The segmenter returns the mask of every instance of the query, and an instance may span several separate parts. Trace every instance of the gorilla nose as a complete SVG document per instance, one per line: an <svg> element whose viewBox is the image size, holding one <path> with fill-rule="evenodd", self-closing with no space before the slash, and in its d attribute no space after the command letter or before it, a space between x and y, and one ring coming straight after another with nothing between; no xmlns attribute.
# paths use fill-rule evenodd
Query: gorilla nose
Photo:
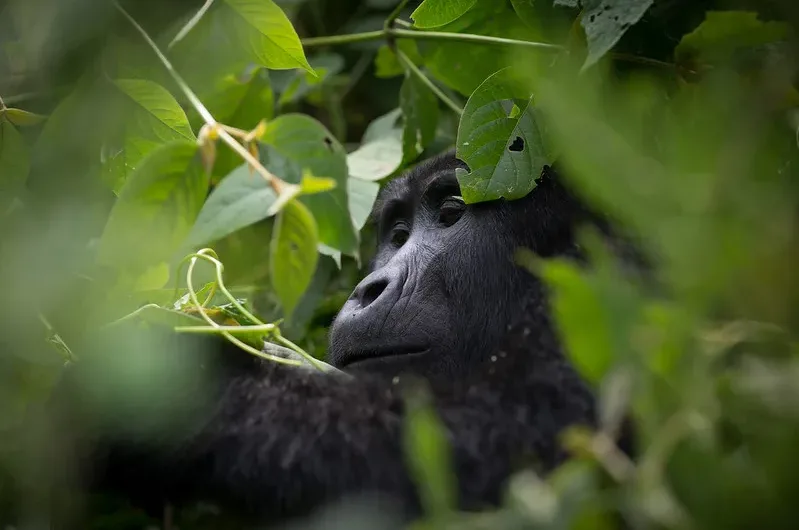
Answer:
<svg viewBox="0 0 799 530"><path fill-rule="evenodd" d="M366 308L379 298L381 294L385 291L389 284L389 280L384 277L377 277L367 276L356 288L354 294L361 308Z"/></svg>

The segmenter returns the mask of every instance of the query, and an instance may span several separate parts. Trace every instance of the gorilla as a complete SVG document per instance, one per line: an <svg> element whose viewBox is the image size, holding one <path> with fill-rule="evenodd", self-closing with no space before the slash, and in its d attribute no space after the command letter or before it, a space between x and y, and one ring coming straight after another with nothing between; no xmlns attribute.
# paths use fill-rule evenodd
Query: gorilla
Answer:
<svg viewBox="0 0 799 530"><path fill-rule="evenodd" d="M546 474L567 457L558 436L567 426L595 424L594 394L562 354L542 281L516 264L516 250L527 247L540 257L567 256L581 259L575 233L583 223L606 226L561 183L554 169L545 166L535 188L524 198L466 205L461 198L455 169L466 166L450 152L423 163L385 186L373 211L379 245L368 275L358 284L331 326L328 361L350 377L261 361L222 340L209 361L215 380L201 389L211 398L197 403L199 421L175 436L161 438L151 433L134 436L95 431L77 393L65 400L70 424L85 458L82 476L88 486L120 491L139 502L209 500L229 511L264 521L306 514L329 503L365 496L396 502L405 514L419 514L421 503L402 448L406 405L403 382L408 376L426 381L431 404L440 419L451 445L459 508L474 511L498 504L511 474L527 467ZM183 345L213 339L170 334Z"/></svg>

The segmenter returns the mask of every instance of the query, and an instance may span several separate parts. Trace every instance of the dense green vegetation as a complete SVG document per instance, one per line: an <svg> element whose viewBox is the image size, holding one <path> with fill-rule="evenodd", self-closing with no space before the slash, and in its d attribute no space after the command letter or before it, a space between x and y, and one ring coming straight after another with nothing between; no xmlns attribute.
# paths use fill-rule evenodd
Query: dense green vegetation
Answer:
<svg viewBox="0 0 799 530"><path fill-rule="evenodd" d="M159 402L168 403L175 372L148 340L147 328L169 326L182 333L220 333L256 356L262 340L295 350L323 370L327 327L358 278L373 246L368 215L380 186L418 161L454 146L471 170L458 175L466 202L521 198L532 189L542 166L557 160L575 186L639 235L659 264L653 284L633 285L588 233L585 243L601 265L592 272L522 253L519 260L542 275L555 291L554 307L569 355L601 394L601 431L572 433L564 439L576 457L547 480L525 473L510 485L505 509L466 517L450 513L446 460L434 419L419 411L408 447L432 516L426 524L505 528L613 528L624 522L632 528L792 528L798 516L792 493L799 490L799 320L798 242L799 110L796 51L799 5L792 0L216 0L8 0L0 5L0 316L0 522L36 526L52 519L47 490L60 440L40 411L65 363L80 362L82 351L121 322L140 322L140 333L120 341L96 392L121 391L135 378L152 378ZM641 459L633 464L608 442L627 410L638 421ZM103 505L96 528L141 528L144 517L123 507ZM180 528L199 528L203 523L186 518Z"/></svg>

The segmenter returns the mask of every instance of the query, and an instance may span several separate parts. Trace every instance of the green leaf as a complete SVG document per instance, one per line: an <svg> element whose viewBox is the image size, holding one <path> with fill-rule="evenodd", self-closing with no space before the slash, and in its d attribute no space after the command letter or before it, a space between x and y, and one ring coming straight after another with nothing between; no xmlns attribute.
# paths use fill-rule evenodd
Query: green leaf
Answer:
<svg viewBox="0 0 799 530"><path fill-rule="evenodd" d="M286 204L277 217L270 252L270 267L272 278L272 285L281 303L285 315L291 314L310 283L315 270L319 255L317 251L318 236L316 223L310 211L300 201L292 200Z"/></svg>
<svg viewBox="0 0 799 530"><path fill-rule="evenodd" d="M300 193L304 195L314 194L329 191L336 187L336 181L329 178L322 178L314 176L313 174L306 170L303 174L300 186Z"/></svg>
<svg viewBox="0 0 799 530"><path fill-rule="evenodd" d="M434 93L416 76L408 71L400 90L400 106L402 110L405 122L403 132L403 149L404 159L408 161L416 159L424 149L428 145L435 139L436 127L439 115L438 100Z"/></svg>
<svg viewBox="0 0 799 530"><path fill-rule="evenodd" d="M268 217L270 211L276 200L276 195L264 178L254 172L244 163L223 179L210 195L203 205L183 246L187 250L195 249L220 239L240 229L258 222Z"/></svg>
<svg viewBox="0 0 799 530"><path fill-rule="evenodd" d="M467 102L459 127L456 148L457 157L469 166L470 171L458 170L457 174L464 200L469 203L493 200L501 198L514 199L524 197L532 190L543 166L552 162L550 142L539 113L533 105L533 96L528 84L518 78L512 68L506 68L489 77L472 95Z"/></svg>
<svg viewBox="0 0 799 530"><path fill-rule="evenodd" d="M535 0L510 0L514 10L521 20L531 27L536 28L539 26L541 21L539 16L535 9Z"/></svg>
<svg viewBox="0 0 799 530"><path fill-rule="evenodd" d="M12 124L19 126L31 126L36 125L42 122L46 119L46 116L15 108L7 108L4 112L0 114L4 114Z"/></svg>
<svg viewBox="0 0 799 530"><path fill-rule="evenodd" d="M527 71L534 70L537 64L545 58L539 51L489 46L481 44L444 41L420 48L427 68L433 76L461 94L468 96L489 76L502 68L514 65L524 64ZM478 5L458 21L438 30L439 31L468 33L514 39L538 41L542 40L542 36L521 20L512 9L507 8L504 2L497 2L493 0L478 0Z"/></svg>
<svg viewBox="0 0 799 530"><path fill-rule="evenodd" d="M279 117L268 124L262 141L283 157L320 178L332 178L336 183L336 187L328 192L302 196L298 199L311 210L318 225L320 242L352 256L358 251L358 236L351 219L348 206L346 181L348 177L346 153L343 148L323 125L309 116L297 114L288 114ZM299 184L301 180L301 173L293 172L289 175L275 174L290 183Z"/></svg>
<svg viewBox="0 0 799 530"><path fill-rule="evenodd" d="M203 169L197 146L193 143L183 142L173 142L157 149L150 154L131 175L121 190L117 201L113 208L99 244L97 259L100 264L112 266L135 274L151 270L169 260L190 231L206 197L209 184L209 176Z"/></svg>
<svg viewBox="0 0 799 530"><path fill-rule="evenodd" d="M361 230L368 219L381 186L374 182L370 182L356 178L349 178L348 183L349 203L352 219L356 229Z"/></svg>
<svg viewBox="0 0 799 530"><path fill-rule="evenodd" d="M30 155L22 137L12 124L0 117L0 216L5 212L14 196L22 189L30 171Z"/></svg>
<svg viewBox="0 0 799 530"><path fill-rule="evenodd" d="M281 72L275 74L275 87L280 90L278 105L282 106L300 100L326 84L344 69L345 64L342 55L328 53L312 56L309 61L314 70L315 74L308 72ZM284 77L281 84L280 74Z"/></svg>
<svg viewBox="0 0 799 530"><path fill-rule="evenodd" d="M474 6L477 0L424 0L419 7L411 13L410 17L414 22L414 26L421 28L431 28L443 26L459 18Z"/></svg>
<svg viewBox="0 0 799 530"><path fill-rule="evenodd" d="M764 22L758 19L757 12L732 11L714 12L707 12L704 21L692 32L684 36L675 49L675 61L682 65L692 69L699 64L712 64L730 60L737 52L782 41L788 36L789 29L788 25L780 22Z"/></svg>
<svg viewBox="0 0 799 530"><path fill-rule="evenodd" d="M400 166L403 160L403 151L402 144L403 128L397 124L401 115L401 109L396 109L371 122L363 136L361 146L347 156L349 175L359 179L374 181L380 180L394 173Z"/></svg>
<svg viewBox="0 0 799 530"><path fill-rule="evenodd" d="M404 74L404 69L394 52L386 45L382 45L378 50L375 60L375 76L381 78L390 78ZM423 62L415 41L408 39L398 39L396 43L397 48L406 54L411 61L418 66Z"/></svg>
<svg viewBox="0 0 799 530"><path fill-rule="evenodd" d="M249 44L249 49L258 59L260 64L271 69L282 69L301 68L314 73L306 58L298 36L291 23L282 10L277 6L273 0L224 0L227 5L234 10L251 29L250 35L241 35L242 42Z"/></svg>
<svg viewBox="0 0 799 530"><path fill-rule="evenodd" d="M406 405L404 449L413 478L420 491L421 499L426 513L434 519L445 517L456 506L457 484L453 469L452 456L446 429L431 406L427 393L418 387L415 391L406 393Z"/></svg>
<svg viewBox="0 0 799 530"><path fill-rule="evenodd" d="M142 159L155 149L167 143L178 140L194 141L196 137L192 131L185 113L178 103L165 88L149 80L129 79L117 79L114 84L129 100L130 114L125 117L125 129L118 145L109 149L117 149L107 160L104 176L115 191L119 191L129 173L141 163Z"/></svg>
<svg viewBox="0 0 799 530"><path fill-rule="evenodd" d="M584 64L584 68L593 64L608 52L620 39L630 26L636 24L652 4L654 0L582 0L583 9L581 23L586 33L588 49L588 55Z"/></svg>

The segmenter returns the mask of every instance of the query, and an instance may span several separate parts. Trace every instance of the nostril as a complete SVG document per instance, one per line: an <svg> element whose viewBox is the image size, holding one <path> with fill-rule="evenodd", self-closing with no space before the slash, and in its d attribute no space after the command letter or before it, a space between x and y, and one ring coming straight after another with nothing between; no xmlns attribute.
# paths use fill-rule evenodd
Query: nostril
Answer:
<svg viewBox="0 0 799 530"><path fill-rule="evenodd" d="M362 307L367 307L377 299L385 290L388 285L388 281L384 279L375 279L361 286L358 290L358 301Z"/></svg>

